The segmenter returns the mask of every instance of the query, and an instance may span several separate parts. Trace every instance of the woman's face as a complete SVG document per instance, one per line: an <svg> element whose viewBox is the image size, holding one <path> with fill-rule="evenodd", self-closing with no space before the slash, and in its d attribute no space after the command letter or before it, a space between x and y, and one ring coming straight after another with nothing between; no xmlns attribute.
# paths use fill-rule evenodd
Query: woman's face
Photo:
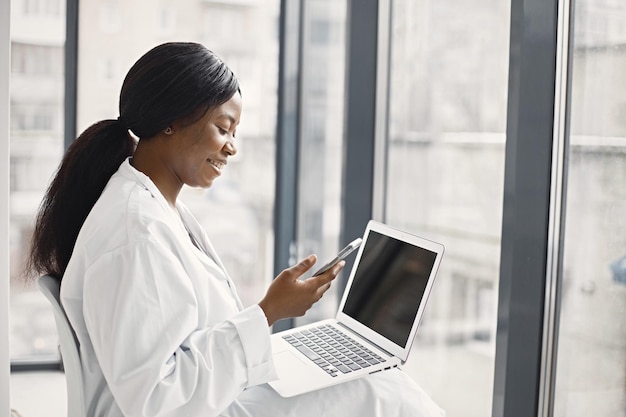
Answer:
<svg viewBox="0 0 626 417"><path fill-rule="evenodd" d="M226 167L228 158L237 152L234 142L237 128L240 120L242 105L240 93L236 93L231 99L219 106L209 109L202 118L190 125L181 125L176 123L172 124L172 155L168 165L173 174L178 177L181 183L189 186L206 188L211 186L214 179L220 176L222 171Z"/></svg>

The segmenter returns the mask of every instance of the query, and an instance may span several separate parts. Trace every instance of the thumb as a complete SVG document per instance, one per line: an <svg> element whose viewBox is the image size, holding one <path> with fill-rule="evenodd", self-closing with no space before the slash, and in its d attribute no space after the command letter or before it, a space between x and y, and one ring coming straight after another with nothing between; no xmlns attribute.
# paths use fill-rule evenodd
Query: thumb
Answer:
<svg viewBox="0 0 626 417"><path fill-rule="evenodd" d="M297 264L290 268L290 269L294 272L299 276L303 274L307 271L315 264L316 260L317 259L315 255L310 255L303 259Z"/></svg>

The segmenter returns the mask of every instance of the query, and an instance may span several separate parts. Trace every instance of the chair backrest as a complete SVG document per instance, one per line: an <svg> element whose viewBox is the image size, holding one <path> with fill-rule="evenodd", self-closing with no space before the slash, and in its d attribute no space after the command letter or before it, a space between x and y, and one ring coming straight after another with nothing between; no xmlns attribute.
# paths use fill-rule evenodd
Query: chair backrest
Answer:
<svg viewBox="0 0 626 417"><path fill-rule="evenodd" d="M60 301L60 280L50 275L45 275L38 278L37 282L41 291L51 303L53 308L56 326L59 338L59 346L66 377L67 395L67 403L68 417L86 417L82 367L79 351L79 345L75 334L68 320Z"/></svg>

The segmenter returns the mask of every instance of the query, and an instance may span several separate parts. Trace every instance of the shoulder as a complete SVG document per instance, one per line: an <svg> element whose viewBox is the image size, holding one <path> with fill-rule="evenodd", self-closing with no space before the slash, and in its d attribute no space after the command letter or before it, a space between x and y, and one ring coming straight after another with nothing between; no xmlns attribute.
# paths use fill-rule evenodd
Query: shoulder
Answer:
<svg viewBox="0 0 626 417"><path fill-rule="evenodd" d="M87 218L81 230L77 244L80 243L94 256L125 246L146 240L161 241L171 241L176 232L172 220L172 216L154 194L140 180L118 173L114 174Z"/></svg>

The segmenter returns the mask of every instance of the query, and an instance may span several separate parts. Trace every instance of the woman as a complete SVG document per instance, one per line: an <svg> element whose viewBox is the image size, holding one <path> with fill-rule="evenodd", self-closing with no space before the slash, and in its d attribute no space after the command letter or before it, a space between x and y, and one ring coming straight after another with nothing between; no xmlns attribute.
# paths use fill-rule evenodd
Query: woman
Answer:
<svg viewBox="0 0 626 417"><path fill-rule="evenodd" d="M228 275L203 229L177 197L183 185L208 188L226 167L229 157L236 153L235 136L243 105L236 78L224 63L202 45L191 43L167 43L150 50L132 66L121 88L118 120L104 120L88 128L68 150L42 204L33 239L29 266L38 273L50 273L62 279L61 300L79 341L89 416L166 416L385 415L439 415L440 411L410 379L395 371L290 399L281 398L265 383L275 377L271 353L269 326L279 319L303 315L326 291L344 263L319 276L305 280L297 279L316 262L313 254L280 274L271 284L264 298L256 305L244 308ZM129 131L140 139L136 143Z"/></svg>

